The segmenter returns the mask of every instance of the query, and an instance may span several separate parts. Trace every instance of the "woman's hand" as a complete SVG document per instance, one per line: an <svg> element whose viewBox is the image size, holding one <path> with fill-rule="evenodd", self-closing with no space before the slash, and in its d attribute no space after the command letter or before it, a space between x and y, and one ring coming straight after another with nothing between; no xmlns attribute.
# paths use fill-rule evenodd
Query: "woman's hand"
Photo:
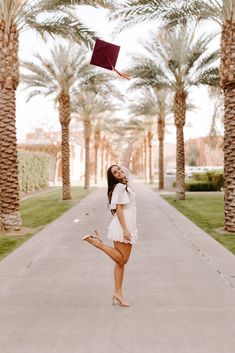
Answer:
<svg viewBox="0 0 235 353"><path fill-rule="evenodd" d="M131 241L131 237L132 238L130 233L128 229L127 229L123 231L123 236L125 240L130 241Z"/></svg>

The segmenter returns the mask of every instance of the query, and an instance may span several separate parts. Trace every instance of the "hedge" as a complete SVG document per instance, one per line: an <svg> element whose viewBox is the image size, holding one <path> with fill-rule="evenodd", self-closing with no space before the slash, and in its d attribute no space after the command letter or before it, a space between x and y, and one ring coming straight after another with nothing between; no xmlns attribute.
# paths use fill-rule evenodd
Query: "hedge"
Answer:
<svg viewBox="0 0 235 353"><path fill-rule="evenodd" d="M207 171L209 172L201 173L193 173L192 178L191 180L186 181L185 186L186 191L218 191L222 189L224 185L224 181L223 172L219 171Z"/></svg>
<svg viewBox="0 0 235 353"><path fill-rule="evenodd" d="M23 152L18 152L18 162L19 178L20 192L31 192L41 188L46 188L49 184L50 162L50 157L44 154L37 153Z"/></svg>

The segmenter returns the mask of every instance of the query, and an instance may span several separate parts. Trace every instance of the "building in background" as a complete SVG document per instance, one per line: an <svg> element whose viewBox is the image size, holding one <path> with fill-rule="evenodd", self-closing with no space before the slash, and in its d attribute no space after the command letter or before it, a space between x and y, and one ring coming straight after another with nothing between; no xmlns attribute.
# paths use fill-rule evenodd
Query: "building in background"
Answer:
<svg viewBox="0 0 235 353"><path fill-rule="evenodd" d="M46 154L50 156L50 185L61 185L62 179L61 141L61 131L46 131L41 128L36 128L34 131L27 134L24 143L18 144L18 149L22 151L26 151ZM116 158L111 145L102 134L97 145L95 145L95 140L92 136L90 144L90 174L91 182L97 184L105 182L106 175L106 171L109 165L117 163ZM70 130L70 178L72 184L84 184L85 172L85 148L83 130Z"/></svg>
<svg viewBox="0 0 235 353"><path fill-rule="evenodd" d="M186 165L193 166L223 166L223 136L215 136L213 137L201 137L187 140L185 144L185 153Z"/></svg>
<svg viewBox="0 0 235 353"><path fill-rule="evenodd" d="M164 166L165 172L170 169L175 168L176 164L176 145L173 143L164 142ZM154 170L155 174L158 173L158 141L154 141L153 146L153 156Z"/></svg>
<svg viewBox="0 0 235 353"><path fill-rule="evenodd" d="M44 153L50 156L50 185L56 185L60 183L62 179L61 151L60 144L61 132L51 132L45 131L41 128L37 128L32 132L28 133L26 136L25 143L18 144L18 149L23 151L27 151L39 153ZM83 135L83 131L70 131L70 172L71 182L82 182L84 177L85 156L85 152Z"/></svg>

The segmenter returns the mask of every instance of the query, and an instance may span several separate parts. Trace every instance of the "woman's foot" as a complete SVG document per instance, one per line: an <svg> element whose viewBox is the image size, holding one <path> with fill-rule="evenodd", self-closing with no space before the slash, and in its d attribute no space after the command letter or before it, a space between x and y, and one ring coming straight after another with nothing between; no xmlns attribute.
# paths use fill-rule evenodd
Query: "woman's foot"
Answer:
<svg viewBox="0 0 235 353"><path fill-rule="evenodd" d="M121 294L120 294L116 292L113 293L112 302L114 306L115 304L115 300L117 301L120 306L124 307L128 307L131 305L125 301Z"/></svg>
<svg viewBox="0 0 235 353"><path fill-rule="evenodd" d="M85 236L81 238L81 240L85 240L87 241L94 246L98 248L101 248L102 246L102 240L100 238L99 234L97 230L95 230L95 235L85 235Z"/></svg>

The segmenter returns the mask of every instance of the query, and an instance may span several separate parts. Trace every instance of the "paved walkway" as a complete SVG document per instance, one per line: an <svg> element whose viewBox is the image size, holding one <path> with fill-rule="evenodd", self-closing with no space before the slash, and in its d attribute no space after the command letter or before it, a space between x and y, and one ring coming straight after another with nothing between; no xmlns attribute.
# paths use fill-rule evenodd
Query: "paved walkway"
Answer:
<svg viewBox="0 0 235 353"><path fill-rule="evenodd" d="M103 189L98 190L31 239L0 263L0 353L187 353L235 353L235 257L170 206L152 190L142 184L136 184L139 227L139 241L134 247L130 260L126 267L125 286L125 296L131 304L130 309L110 305L113 288L113 264L105 254L86 243L80 241L80 237L97 227L104 236L110 218Z"/></svg>

